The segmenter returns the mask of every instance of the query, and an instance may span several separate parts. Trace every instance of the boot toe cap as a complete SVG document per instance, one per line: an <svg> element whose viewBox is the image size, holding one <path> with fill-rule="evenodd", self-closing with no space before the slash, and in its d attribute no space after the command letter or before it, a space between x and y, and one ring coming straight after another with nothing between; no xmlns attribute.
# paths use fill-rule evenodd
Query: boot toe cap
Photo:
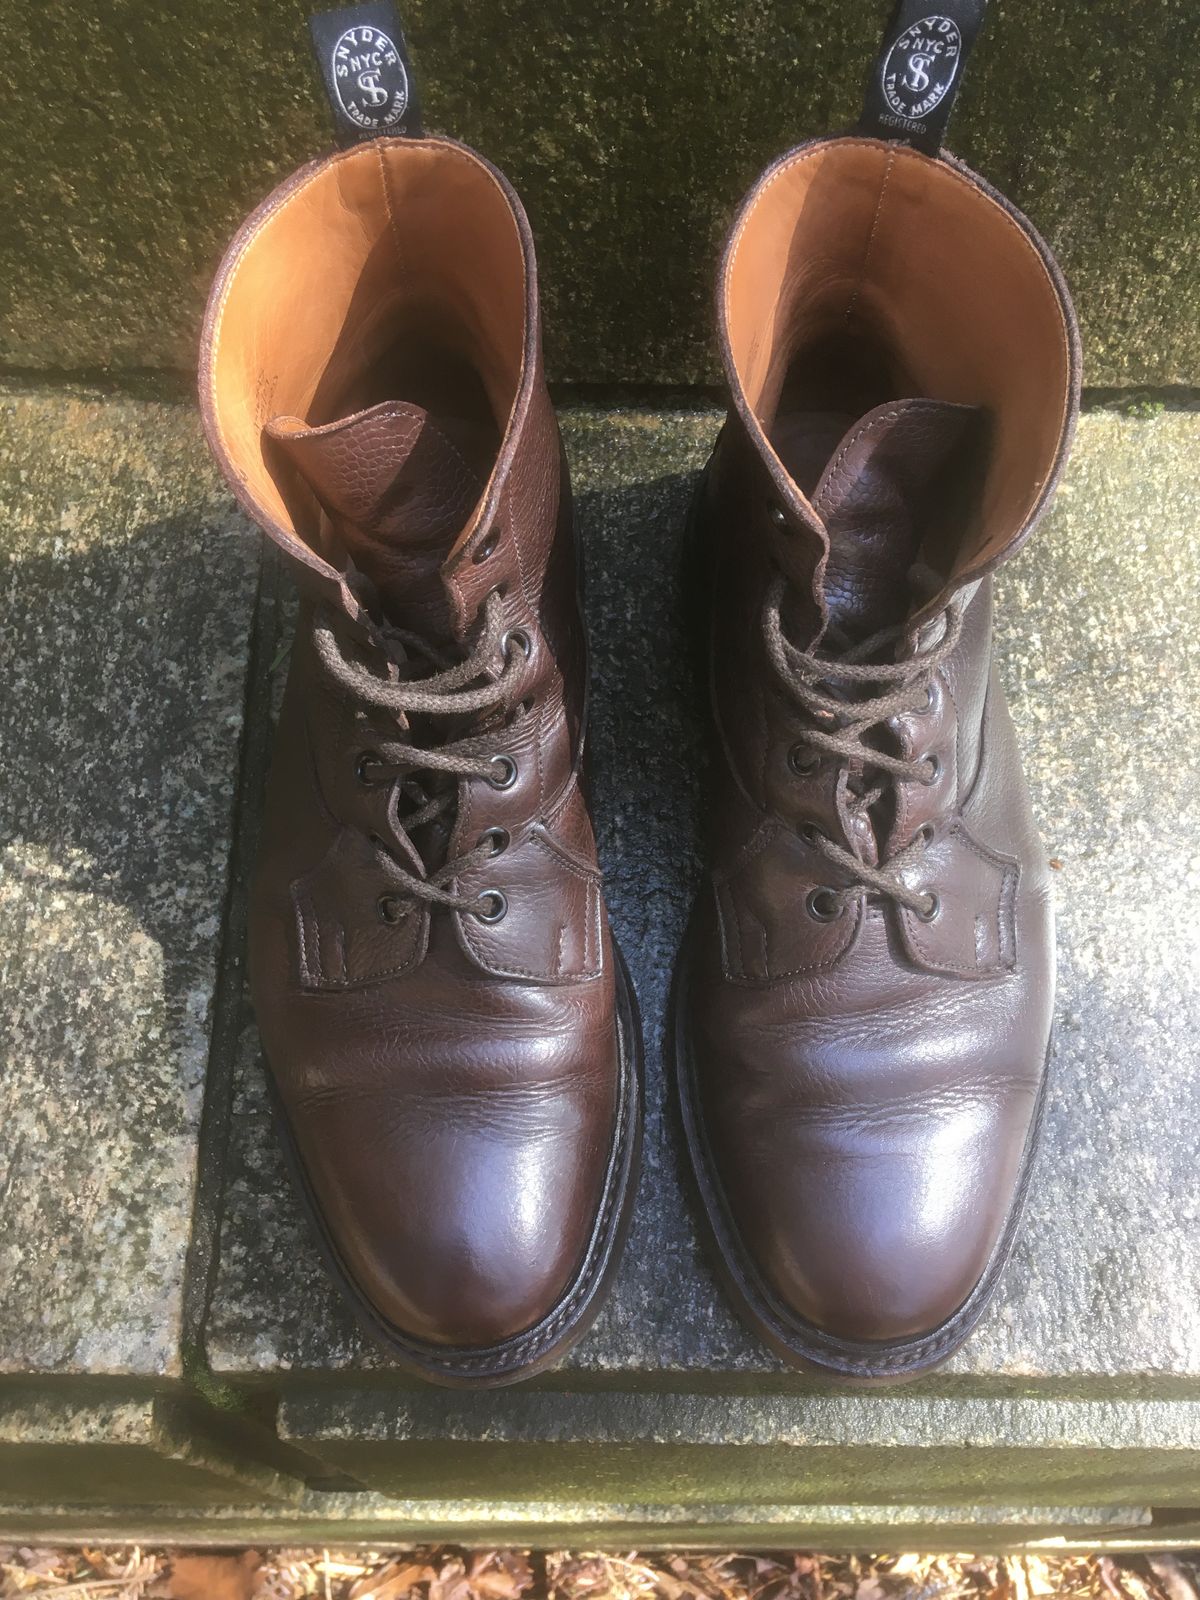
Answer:
<svg viewBox="0 0 1200 1600"><path fill-rule="evenodd" d="M964 1306L984 1276L1010 1216L1019 1185L1022 1143L1002 1136L994 1117L977 1106L922 1116L804 1119L787 1140L785 1119L777 1119L770 1135L772 1158L746 1165L728 1186L741 1241L758 1272L786 1312L835 1339L853 1343L891 1344L918 1340L943 1326Z"/></svg>
<svg viewBox="0 0 1200 1600"><path fill-rule="evenodd" d="M483 1105L423 1107L417 1102L345 1099L299 1116L302 1169L320 1225L351 1285L388 1333L453 1349L487 1349L529 1331L558 1306L587 1254L603 1187L608 1149L594 1135L587 1108L569 1093L550 1093L493 1110Z"/></svg>
<svg viewBox="0 0 1200 1600"><path fill-rule="evenodd" d="M318 1180L326 1223L353 1283L379 1318L402 1336L459 1349L485 1348L503 1343L537 1325L560 1302L586 1252L599 1187L587 1149L575 1148L566 1128L533 1151L526 1139L501 1140L493 1129L473 1135L465 1128L442 1125L396 1140L351 1167L325 1165Z"/></svg>
<svg viewBox="0 0 1200 1600"><path fill-rule="evenodd" d="M762 1269L777 1296L793 1314L832 1338L855 1343L895 1343L922 1338L949 1321L970 1296L985 1271L996 1237L990 1219L971 1218L970 1209L914 1186L912 1172L878 1173L863 1184L840 1182L830 1174L824 1192L805 1192L763 1235Z"/></svg>

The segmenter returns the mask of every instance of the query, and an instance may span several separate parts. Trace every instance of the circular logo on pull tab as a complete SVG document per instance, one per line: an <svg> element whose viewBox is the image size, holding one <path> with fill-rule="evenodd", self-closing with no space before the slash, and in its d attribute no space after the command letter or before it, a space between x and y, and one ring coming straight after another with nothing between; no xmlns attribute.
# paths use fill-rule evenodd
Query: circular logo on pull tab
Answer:
<svg viewBox="0 0 1200 1600"><path fill-rule="evenodd" d="M347 29L339 36L332 53L333 78L341 107L350 120L363 129L381 131L394 126L403 118L409 99L409 83L403 60L391 38L377 27L363 25Z"/></svg>
<svg viewBox="0 0 1200 1600"><path fill-rule="evenodd" d="M961 57L962 39L958 24L947 16L931 15L909 26L893 44L884 62L882 73L882 93L893 112L907 120L919 122L940 104L953 84Z"/></svg>

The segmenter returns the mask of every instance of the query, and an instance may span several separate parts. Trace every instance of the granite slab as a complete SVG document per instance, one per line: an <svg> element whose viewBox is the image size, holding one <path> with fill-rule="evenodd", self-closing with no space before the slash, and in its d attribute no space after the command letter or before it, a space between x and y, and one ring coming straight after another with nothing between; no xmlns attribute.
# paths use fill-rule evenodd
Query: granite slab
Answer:
<svg viewBox="0 0 1200 1600"><path fill-rule="evenodd" d="M212 1006L228 885L250 634L260 570L258 540L218 488L192 407L66 391L0 395L0 1009L0 1379L112 1381L170 1387L184 1376L184 1305Z"/></svg>
<svg viewBox="0 0 1200 1600"><path fill-rule="evenodd" d="M1084 418L1071 468L1052 517L999 582L1001 662L1058 891L1060 990L1050 1106L1025 1226L993 1312L959 1355L915 1390L934 1396L1200 1400L1200 1088L1200 784L1200 632L1200 414L1173 411L1139 418L1099 411ZM592 1332L560 1370L539 1380L544 1388L746 1393L804 1392L815 1385L780 1364L733 1319L701 1253L680 1179L680 1155L662 1073L664 1014L671 966L698 875L695 851L699 726L677 584L680 537L689 496L719 422L714 413L569 412L564 419L587 560L594 671L593 749L597 824L614 926L632 964L647 1034L648 1110L645 1169L633 1228L615 1291ZM323 1276L267 1125L251 1020L243 1035L219 1269L205 1340L213 1371L234 1386L284 1388L407 1388L410 1382L362 1337Z"/></svg>

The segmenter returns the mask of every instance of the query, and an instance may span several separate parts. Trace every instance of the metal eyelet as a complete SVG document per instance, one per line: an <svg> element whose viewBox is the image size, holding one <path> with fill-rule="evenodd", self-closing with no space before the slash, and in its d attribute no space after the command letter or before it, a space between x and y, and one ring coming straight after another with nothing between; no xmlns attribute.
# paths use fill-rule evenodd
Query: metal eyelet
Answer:
<svg viewBox="0 0 1200 1600"><path fill-rule="evenodd" d="M494 552L500 540L500 531L497 527L493 526L475 551L472 558L475 564L479 564L488 559Z"/></svg>
<svg viewBox="0 0 1200 1600"><path fill-rule="evenodd" d="M806 778L811 777L820 767L820 757L807 746L798 742L789 749L787 759L789 768L797 777Z"/></svg>
<svg viewBox="0 0 1200 1600"><path fill-rule="evenodd" d="M494 788L498 790L507 790L515 784L518 774L517 764L513 758L507 755L502 754L491 757L492 765L496 770L494 775L487 776L486 781Z"/></svg>
<svg viewBox="0 0 1200 1600"><path fill-rule="evenodd" d="M517 647L527 660L532 655L532 644L529 636L523 629L515 628L506 631L502 636L500 642L500 654L507 659L510 653L510 647Z"/></svg>
<svg viewBox="0 0 1200 1600"><path fill-rule="evenodd" d="M937 703L937 690L932 680L926 684L926 700L924 705L916 708L912 714L922 716L932 713Z"/></svg>
<svg viewBox="0 0 1200 1600"><path fill-rule="evenodd" d="M833 889L826 887L819 887L810 891L806 899L806 909L811 918L819 922L828 923L835 921L841 916L843 908Z"/></svg>
<svg viewBox="0 0 1200 1600"><path fill-rule="evenodd" d="M380 768L383 764L382 759L375 750L364 750L358 754L355 765L355 775L357 780L361 785L369 787L375 786L381 781L377 775L373 776L369 774L369 768Z"/></svg>
<svg viewBox="0 0 1200 1600"><path fill-rule="evenodd" d="M929 775L919 780L924 786L931 787L937 782L942 773L942 763L940 757L935 753L930 752L920 759L927 767Z"/></svg>
<svg viewBox="0 0 1200 1600"><path fill-rule="evenodd" d="M928 892L929 908L925 911L918 910L914 913L920 921L927 923L933 922L940 914L941 908L941 899L936 893Z"/></svg>
<svg viewBox="0 0 1200 1600"><path fill-rule="evenodd" d="M398 896L387 894L380 896L377 902L377 909L380 920L387 925L395 925L402 921L407 913L407 906Z"/></svg>
<svg viewBox="0 0 1200 1600"><path fill-rule="evenodd" d="M932 823L924 823L916 831L915 840L922 842L927 846L932 843L936 830Z"/></svg>
<svg viewBox="0 0 1200 1600"><path fill-rule="evenodd" d="M482 846L486 842L491 842L491 856L497 856L508 848L511 836L508 830L502 827L497 826L486 829L479 837L478 846Z"/></svg>
<svg viewBox="0 0 1200 1600"><path fill-rule="evenodd" d="M478 898L477 907L472 914L481 922L491 924L497 923L504 918L508 910L508 901L503 892L497 889L482 891Z"/></svg>
<svg viewBox="0 0 1200 1600"><path fill-rule="evenodd" d="M799 825L798 832L801 839L809 845L816 846L827 837L825 833L816 823L806 822Z"/></svg>
<svg viewBox="0 0 1200 1600"><path fill-rule="evenodd" d="M783 509L777 505L772 504L769 509L769 516L772 523L778 528L785 529L789 526L787 516Z"/></svg>

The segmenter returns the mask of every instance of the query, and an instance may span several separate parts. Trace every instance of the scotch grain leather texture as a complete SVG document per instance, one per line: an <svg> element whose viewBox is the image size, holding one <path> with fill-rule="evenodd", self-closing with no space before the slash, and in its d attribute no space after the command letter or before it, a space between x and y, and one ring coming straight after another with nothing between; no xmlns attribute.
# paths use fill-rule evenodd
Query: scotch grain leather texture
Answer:
<svg viewBox="0 0 1200 1600"><path fill-rule="evenodd" d="M708 879L698 898L677 980L676 1055L690 1152L721 1272L742 1314L787 1361L863 1383L909 1377L943 1360L969 1332L995 1289L1027 1180L1045 1079L1053 1009L1053 926L1048 865L1035 829L1012 725L992 660L992 570L1016 551L1040 518L1069 446L1078 400L1078 343L1066 287L1027 220L963 166L892 144L854 137L815 141L788 154L760 179L735 221L718 288L718 322L733 405L694 506L689 578L698 598L713 730Z"/></svg>
<svg viewBox="0 0 1200 1600"><path fill-rule="evenodd" d="M586 720L586 646L579 606L569 487L542 370L534 248L520 203L500 174L466 148L442 139L382 139L312 163L279 188L244 225L221 266L211 298L202 351L201 400L208 439L238 498L284 553L300 580L302 604L273 757L251 912L251 986L286 1144L327 1260L367 1327L406 1367L433 1381L463 1385L511 1382L549 1364L589 1325L615 1266L637 1174L640 1044L635 1010L609 932L589 812L580 784ZM447 751L460 769L425 769Z"/></svg>

